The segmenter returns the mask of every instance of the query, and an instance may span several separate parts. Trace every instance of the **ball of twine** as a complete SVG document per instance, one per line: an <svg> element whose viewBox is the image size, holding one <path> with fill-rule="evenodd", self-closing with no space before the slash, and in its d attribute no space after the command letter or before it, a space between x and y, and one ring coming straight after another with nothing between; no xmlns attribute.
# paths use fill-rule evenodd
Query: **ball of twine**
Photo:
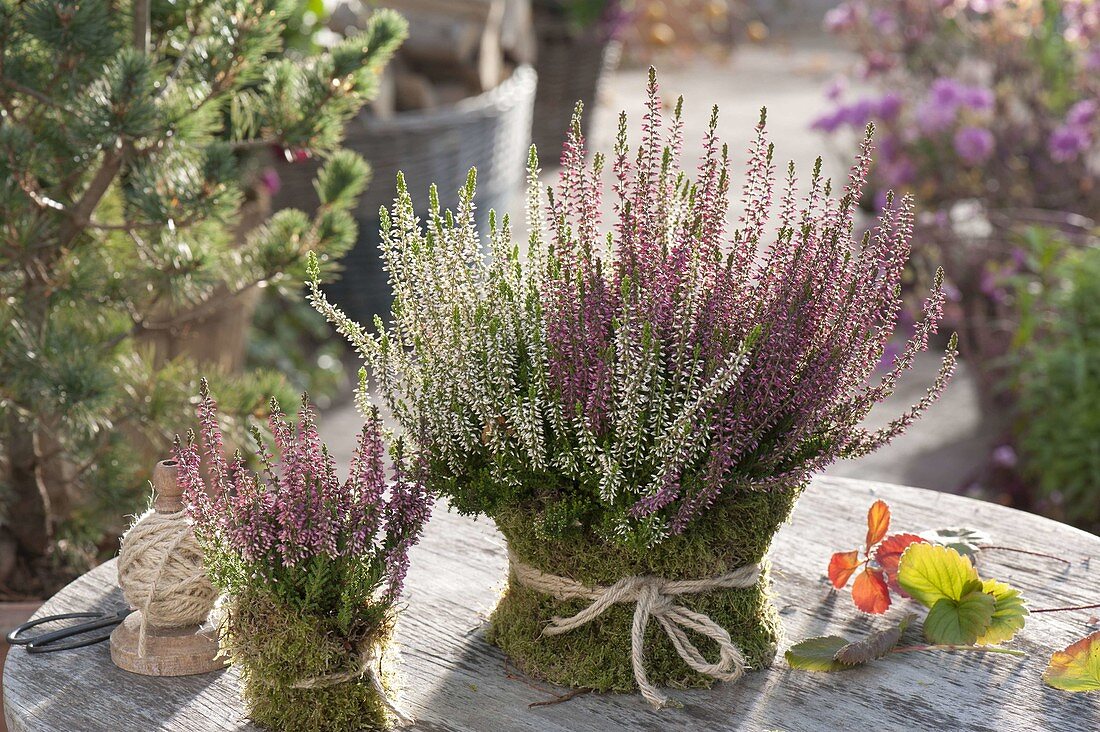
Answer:
<svg viewBox="0 0 1100 732"><path fill-rule="evenodd" d="M204 622L215 604L217 593L204 572L202 551L188 519L183 511L168 513L150 511L138 520L123 537L118 563L119 584L128 603L141 612L141 625L139 633L139 656L144 656L146 627L173 628L198 625Z"/></svg>

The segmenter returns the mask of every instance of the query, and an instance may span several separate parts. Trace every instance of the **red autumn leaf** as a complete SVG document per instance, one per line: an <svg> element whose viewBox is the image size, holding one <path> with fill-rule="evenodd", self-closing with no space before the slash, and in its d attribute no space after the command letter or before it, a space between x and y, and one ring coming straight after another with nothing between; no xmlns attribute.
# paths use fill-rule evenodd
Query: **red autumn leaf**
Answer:
<svg viewBox="0 0 1100 732"><path fill-rule="evenodd" d="M909 545L916 543L928 543L922 538L914 534L904 533L890 535L881 541L874 554L874 561L884 573L888 585L891 590L900 594L904 597L909 597L900 587L897 582L897 572L901 556Z"/></svg>
<svg viewBox="0 0 1100 732"><path fill-rule="evenodd" d="M852 587L852 595L854 603L860 611L872 614L882 614L890 607L891 601L888 587L881 571L872 569L866 569L857 576Z"/></svg>
<svg viewBox="0 0 1100 732"><path fill-rule="evenodd" d="M882 540L888 530L890 523L890 510L888 505L882 500L878 500L869 508L867 521L868 525L868 530L866 538L866 546L868 550L875 544Z"/></svg>
<svg viewBox="0 0 1100 732"><path fill-rule="evenodd" d="M849 552L838 552L833 554L829 563L828 574L830 580L836 589L840 589L844 587L861 563L858 559L858 551L854 550Z"/></svg>

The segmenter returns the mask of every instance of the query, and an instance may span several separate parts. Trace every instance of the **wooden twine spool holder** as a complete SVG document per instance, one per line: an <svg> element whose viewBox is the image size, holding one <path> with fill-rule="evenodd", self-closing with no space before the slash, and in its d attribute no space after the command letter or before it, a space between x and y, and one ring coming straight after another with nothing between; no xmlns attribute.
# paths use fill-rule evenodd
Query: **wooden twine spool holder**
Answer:
<svg viewBox="0 0 1100 732"><path fill-rule="evenodd" d="M182 627L158 627L146 623L145 632L144 654L138 653L143 612L139 609L129 615L112 633L110 639L111 658L115 665L127 671L148 676L181 676L205 673L223 668L226 660L218 655L219 648L217 630L210 622ZM178 482L178 464L174 459L158 462L153 471L154 509L157 513L174 513L183 510L182 489Z"/></svg>

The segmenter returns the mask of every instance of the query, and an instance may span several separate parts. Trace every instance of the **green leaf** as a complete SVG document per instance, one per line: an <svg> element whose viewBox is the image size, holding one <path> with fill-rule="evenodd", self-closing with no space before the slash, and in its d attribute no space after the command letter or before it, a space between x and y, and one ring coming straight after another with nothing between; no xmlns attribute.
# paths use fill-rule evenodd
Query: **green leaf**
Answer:
<svg viewBox="0 0 1100 732"><path fill-rule="evenodd" d="M981 582L976 580L966 584L962 598L957 600L945 597L935 601L924 622L924 634L927 640L933 644L952 645L973 645L979 637L987 633L991 626L996 603L993 596L983 591Z"/></svg>
<svg viewBox="0 0 1100 732"><path fill-rule="evenodd" d="M805 640L791 646L785 654L786 659L791 668L801 670L829 672L852 667L835 659L835 655L842 649L850 644L848 640L839 636L821 636Z"/></svg>
<svg viewBox="0 0 1100 732"><path fill-rule="evenodd" d="M1009 585L993 580L984 580L983 590L994 597L995 607L991 624L987 631L978 638L976 642L981 645L994 645L1010 641L1024 626L1029 612L1019 591Z"/></svg>
<svg viewBox="0 0 1100 732"><path fill-rule="evenodd" d="M927 607L932 607L940 599L960 600L967 591L967 584L978 581L978 575L970 560L950 548L933 544L914 543L905 550L899 563L898 584L913 598Z"/></svg>
<svg viewBox="0 0 1100 732"><path fill-rule="evenodd" d="M1100 690L1100 630L1058 652L1054 653L1043 676L1044 683L1052 687L1071 692L1084 692Z"/></svg>
<svg viewBox="0 0 1100 732"><path fill-rule="evenodd" d="M977 529L969 527L947 527L925 531L919 535L928 541L954 549L963 556L972 557L979 551L982 545L992 543L992 538L987 534Z"/></svg>
<svg viewBox="0 0 1100 732"><path fill-rule="evenodd" d="M897 625L873 633L865 639L847 644L835 654L835 660L847 665L860 665L883 657L890 653L897 645L905 631L916 617L916 614L909 614L901 619Z"/></svg>

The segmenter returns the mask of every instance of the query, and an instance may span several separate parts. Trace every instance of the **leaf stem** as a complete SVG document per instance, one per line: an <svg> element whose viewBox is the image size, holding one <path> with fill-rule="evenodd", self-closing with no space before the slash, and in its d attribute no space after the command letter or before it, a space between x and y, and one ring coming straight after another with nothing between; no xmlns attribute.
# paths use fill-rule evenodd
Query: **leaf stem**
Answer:
<svg viewBox="0 0 1100 732"><path fill-rule="evenodd" d="M1100 603L1095 604L1051 608L1035 609L1031 609L1029 612L1033 614L1038 613L1064 612L1100 608Z"/></svg>
<svg viewBox="0 0 1100 732"><path fill-rule="evenodd" d="M980 545L979 550L989 550L1006 551L1029 555L1054 560L1068 565L1072 565L1072 561L1057 556L1045 553L1011 547L995 545Z"/></svg>
<svg viewBox="0 0 1100 732"><path fill-rule="evenodd" d="M929 645L917 645L898 647L891 650L892 653L918 652L939 650L996 653L1017 656L1027 656L1024 651L1006 648L999 646L958 645L950 644L931 644Z"/></svg>

